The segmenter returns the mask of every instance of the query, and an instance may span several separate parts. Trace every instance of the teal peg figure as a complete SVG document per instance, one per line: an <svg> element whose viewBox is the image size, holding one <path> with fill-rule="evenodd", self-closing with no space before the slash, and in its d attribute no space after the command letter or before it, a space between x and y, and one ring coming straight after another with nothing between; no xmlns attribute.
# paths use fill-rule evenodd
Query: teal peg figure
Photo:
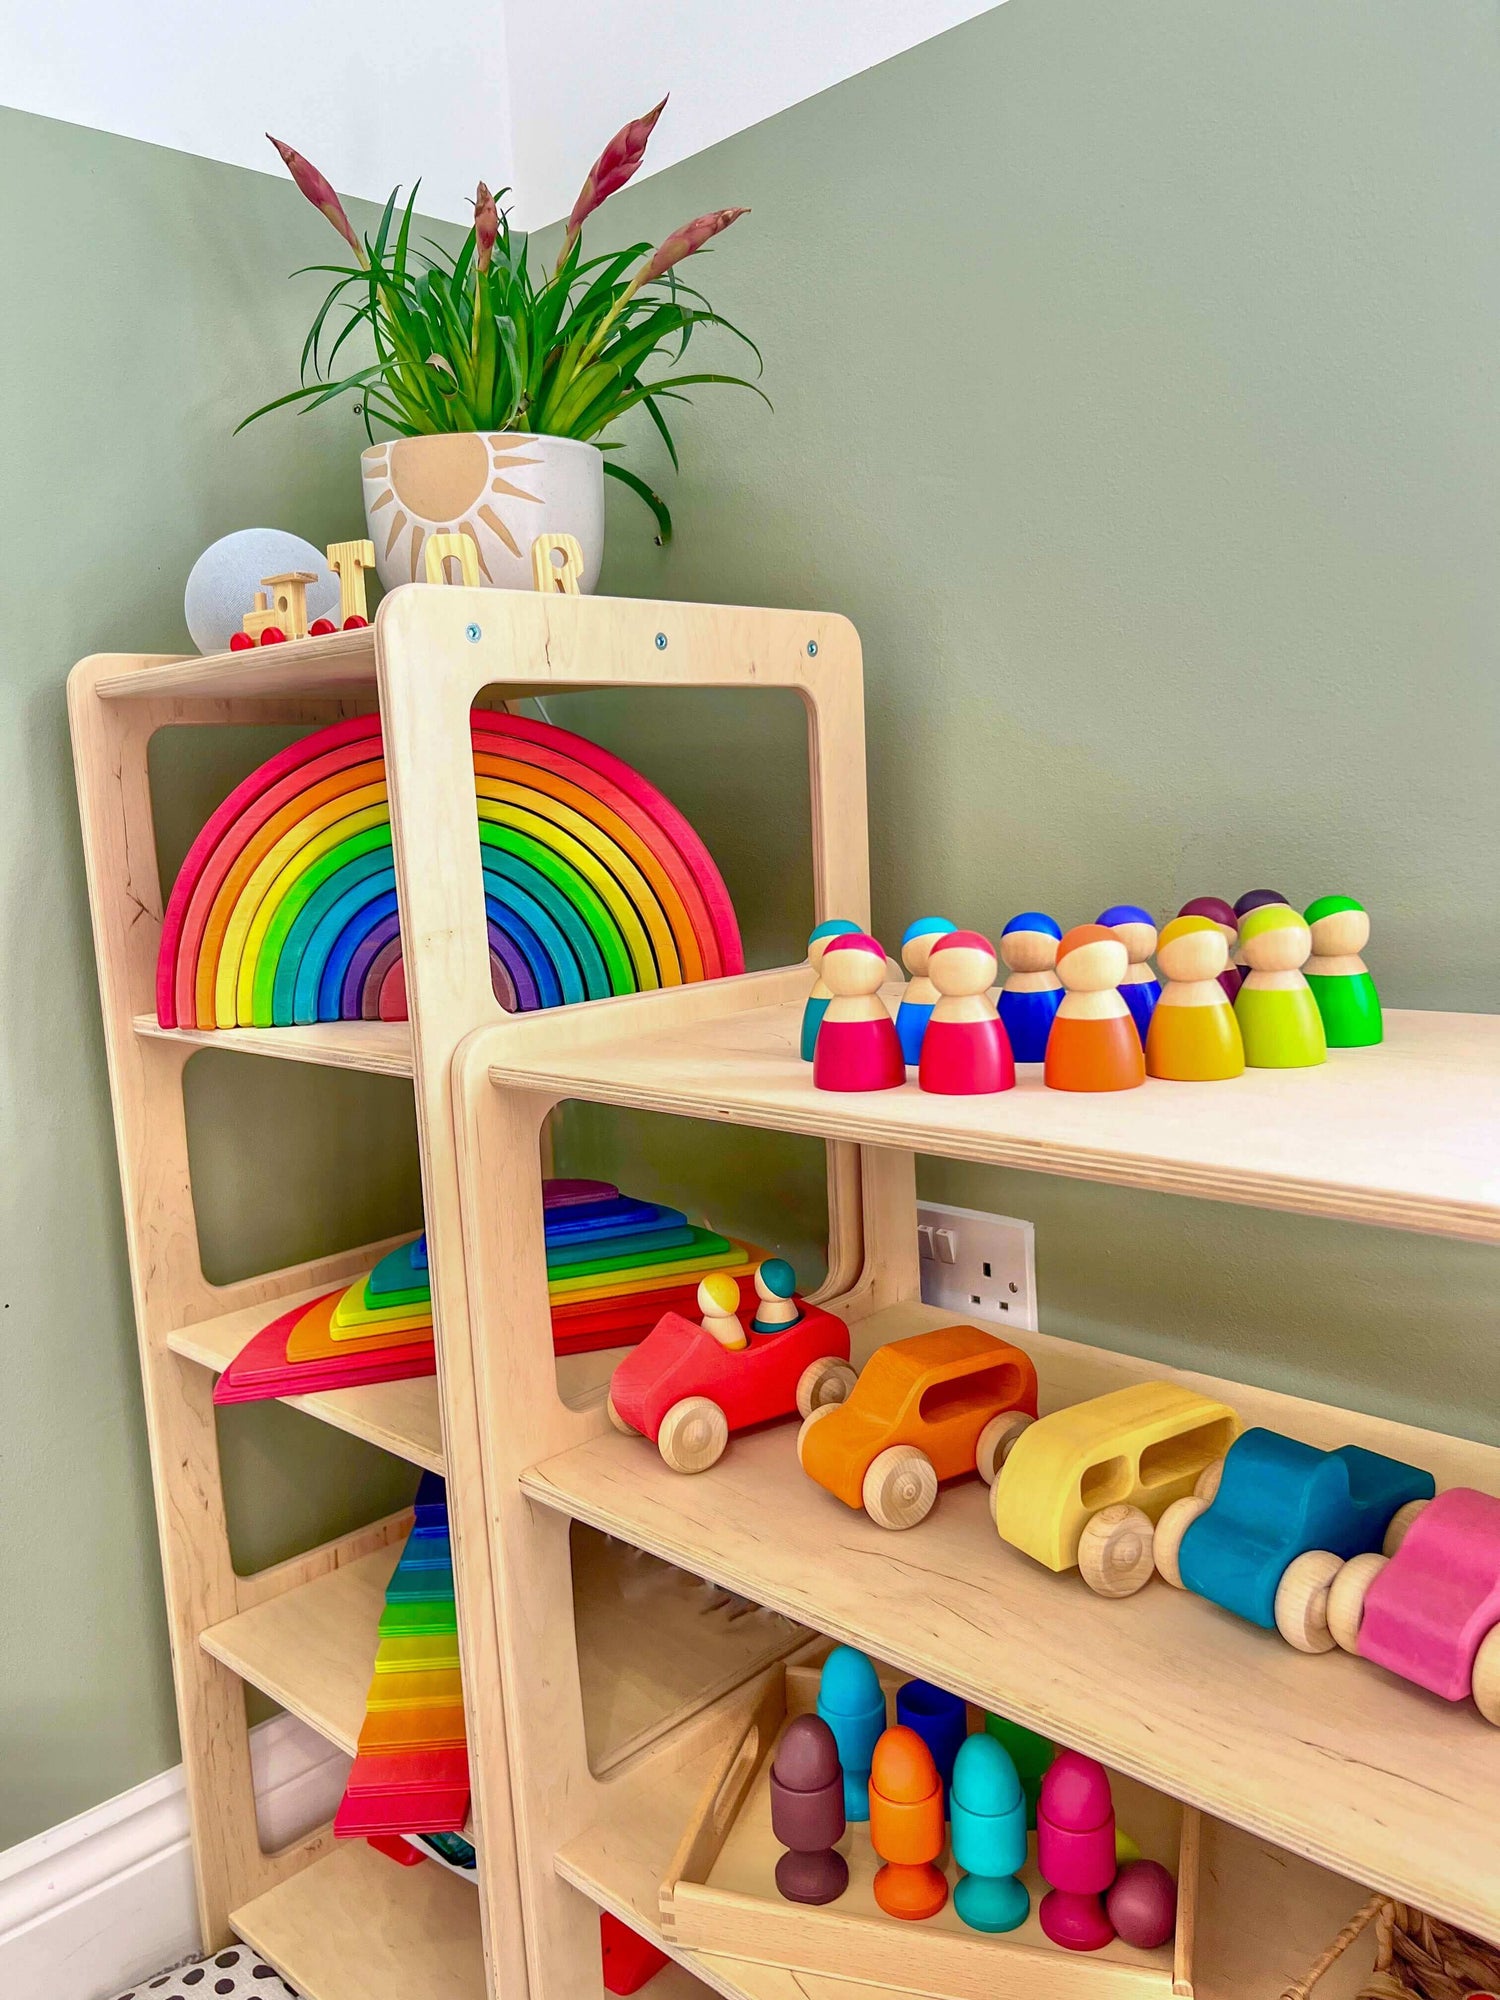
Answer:
<svg viewBox="0 0 1500 2000"><path fill-rule="evenodd" d="M1027 1800L1014 1763L1000 1741L985 1731L967 1737L956 1758L950 1795L951 1844L954 1861L964 1873L954 1892L954 1907L961 1920L973 1930L998 1934L1016 1929L1029 1914L1030 1895L1018 1876L1027 1859Z"/></svg>
<svg viewBox="0 0 1500 2000"><path fill-rule="evenodd" d="M814 970L814 983L804 1006L801 1025L800 1054L804 1062L812 1062L819 1028L833 997L822 976L823 953L835 936L859 934L861 927L850 920L838 918L825 921L814 928L809 937L808 956Z"/></svg>
<svg viewBox="0 0 1500 2000"><path fill-rule="evenodd" d="M830 1726L837 1745L844 1778L844 1815L849 1823L869 1822L869 1781L875 1744L887 1727L886 1698L875 1669L865 1653L840 1645L830 1653L822 1669L816 1713Z"/></svg>

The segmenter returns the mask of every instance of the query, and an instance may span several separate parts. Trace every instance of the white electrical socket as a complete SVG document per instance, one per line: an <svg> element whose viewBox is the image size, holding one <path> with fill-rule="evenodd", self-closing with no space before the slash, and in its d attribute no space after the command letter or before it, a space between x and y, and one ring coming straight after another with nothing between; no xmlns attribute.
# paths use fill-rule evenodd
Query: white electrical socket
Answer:
<svg viewBox="0 0 1500 2000"><path fill-rule="evenodd" d="M1034 1229L1029 1221L943 1204L917 1204L922 1301L963 1316L978 1317L1030 1330L1037 1330Z"/></svg>

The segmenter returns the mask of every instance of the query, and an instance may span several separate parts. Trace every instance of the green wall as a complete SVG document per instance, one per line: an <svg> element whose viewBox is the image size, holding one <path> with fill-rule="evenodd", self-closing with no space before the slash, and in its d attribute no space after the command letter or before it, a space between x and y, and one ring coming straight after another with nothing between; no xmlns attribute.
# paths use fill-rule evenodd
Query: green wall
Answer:
<svg viewBox="0 0 1500 2000"><path fill-rule="evenodd" d="M350 415L272 419L231 441L241 415L288 385L305 329L308 288L284 282L291 268L327 254L328 230L284 182L9 111L0 111L6 301L0 311L0 427L7 475L0 487L0 1453L0 1848L170 1766L178 1757L107 1086L64 701L65 674L77 658L98 650L187 650L181 589L194 557L217 535L248 525L282 525L318 542L363 532ZM419 1213L410 1091L392 1083L209 1054L189 1069L206 1266L216 1278L267 1267L408 1224ZM238 1558L252 1568L403 1501L414 1475L352 1440L273 1405L228 1413L222 1432ZM157 739L174 794L158 828L168 876L203 818L273 740L262 731Z"/></svg>
<svg viewBox="0 0 1500 2000"><path fill-rule="evenodd" d="M874 922L887 943L930 908L989 932L1027 906L1074 923L1121 899L1172 914L1187 897L1271 884L1298 900L1347 889L1373 910L1372 961L1390 1004L1492 1010L1497 988L1497 637L1500 633L1500 205L1500 34L1491 0L1015 1L629 190L610 210L616 230L657 240L684 217L731 202L753 207L691 275L762 344L775 415L732 391L708 391L681 429L681 480L647 441L635 459L670 483L679 537L657 552L629 500L613 513L604 588L629 593L842 609L861 630L866 668ZM1495 1253L1422 1237L927 1161L924 1193L1034 1219L1043 1324L1051 1331L1499 1439ZM752 815L778 831L799 752L793 728L749 763L712 839L739 842ZM716 827L707 775L716 734L704 699L690 746L653 764ZM649 754L650 725L614 705L611 739ZM806 915L798 877L786 925Z"/></svg>

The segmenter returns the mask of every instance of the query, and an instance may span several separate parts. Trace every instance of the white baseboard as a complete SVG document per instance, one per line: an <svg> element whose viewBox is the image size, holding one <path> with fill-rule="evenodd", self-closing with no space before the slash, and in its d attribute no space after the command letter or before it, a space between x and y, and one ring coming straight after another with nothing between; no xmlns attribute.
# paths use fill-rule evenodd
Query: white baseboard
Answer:
<svg viewBox="0 0 1500 2000"><path fill-rule="evenodd" d="M8 2000L105 2000L199 1949L185 1792L178 1766L0 1855L0 1993ZM251 1730L251 1750L262 1842L271 1850L330 1818L342 1793L350 1761L290 1715L281 1714Z"/></svg>

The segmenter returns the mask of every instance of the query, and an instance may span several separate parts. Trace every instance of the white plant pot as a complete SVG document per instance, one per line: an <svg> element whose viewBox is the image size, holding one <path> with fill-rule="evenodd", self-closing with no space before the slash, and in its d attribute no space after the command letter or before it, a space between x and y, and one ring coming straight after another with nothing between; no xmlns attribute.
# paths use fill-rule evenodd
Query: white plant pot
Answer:
<svg viewBox="0 0 1500 2000"><path fill-rule="evenodd" d="M464 531L478 548L482 583L501 588L532 589L531 545L539 533L565 532L577 538L583 550L582 591L594 591L602 562L604 525L603 456L596 446L570 439L509 433L458 432L392 440L366 449L361 456L365 515L382 585L387 589L425 579L424 548L432 533Z"/></svg>

